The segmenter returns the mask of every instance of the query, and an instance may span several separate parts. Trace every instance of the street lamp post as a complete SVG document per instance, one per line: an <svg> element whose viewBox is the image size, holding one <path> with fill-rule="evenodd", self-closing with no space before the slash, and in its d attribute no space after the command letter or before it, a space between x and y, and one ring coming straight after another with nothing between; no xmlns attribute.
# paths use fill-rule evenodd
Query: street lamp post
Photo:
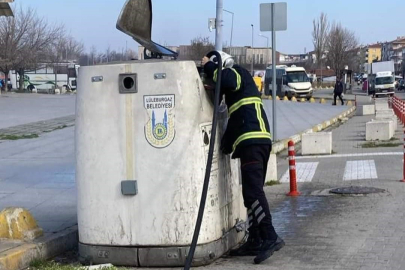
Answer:
<svg viewBox="0 0 405 270"><path fill-rule="evenodd" d="M260 36L267 39L267 48L269 48L269 37L265 36L261 34L258 35Z"/></svg>
<svg viewBox="0 0 405 270"><path fill-rule="evenodd" d="M231 33L230 44L230 48L232 48L233 33L234 19L234 13L230 11L224 9L223 11L224 11L231 14L232 16L232 20Z"/></svg>
<svg viewBox="0 0 405 270"><path fill-rule="evenodd" d="M252 30L252 54L251 69L251 73L253 77L254 74L254 50L253 45L254 47L254 26L255 25L251 24Z"/></svg>
<svg viewBox="0 0 405 270"><path fill-rule="evenodd" d="M215 50L220 51L224 50L223 49L222 38L222 32L223 14L223 0L217 0L217 4L216 21L216 35L215 46Z"/></svg>
<svg viewBox="0 0 405 270"><path fill-rule="evenodd" d="M269 37L265 36L260 33L259 36L265 38L266 38L267 42L267 47L266 47L268 50L266 54L266 59L267 57L266 62L266 68L269 63Z"/></svg>

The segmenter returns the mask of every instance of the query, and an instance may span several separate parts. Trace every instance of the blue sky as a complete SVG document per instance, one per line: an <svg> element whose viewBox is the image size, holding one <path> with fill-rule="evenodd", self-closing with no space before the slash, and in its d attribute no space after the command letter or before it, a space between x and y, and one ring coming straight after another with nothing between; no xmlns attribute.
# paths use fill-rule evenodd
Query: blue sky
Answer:
<svg viewBox="0 0 405 270"><path fill-rule="evenodd" d="M399 0L301 0L287 0L288 6L288 30L284 32L278 32L277 50L286 53L302 53L313 49L311 37L312 25L312 20L319 15L322 11L327 13L331 21L336 21L356 32L362 44L392 40L399 36L405 36L405 0ZM115 29L115 23L126 0L15 0L16 3L35 8L41 16L46 16L51 23L64 23L73 36L85 43L87 49L94 45L100 50L105 50L108 46L119 51L127 45L136 50L137 44L124 34ZM180 45L189 44L191 39L198 36L209 36L213 42L216 34L208 32L208 18L215 18L216 6L216 0L152 0L154 16L152 38L155 42L171 45ZM224 8L235 13L233 46L251 45L251 24L255 24L254 37L254 46L266 46L266 39L258 36L259 32L259 4L267 2L262 0L224 0ZM231 28L231 15L224 12L224 41L229 43ZM271 32L262 34L271 36Z"/></svg>

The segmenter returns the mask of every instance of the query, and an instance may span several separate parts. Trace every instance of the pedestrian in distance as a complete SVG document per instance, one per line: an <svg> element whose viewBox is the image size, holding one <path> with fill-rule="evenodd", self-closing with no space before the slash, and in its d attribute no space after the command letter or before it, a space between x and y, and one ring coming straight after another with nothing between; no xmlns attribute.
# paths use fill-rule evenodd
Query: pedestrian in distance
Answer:
<svg viewBox="0 0 405 270"><path fill-rule="evenodd" d="M278 236L273 226L269 206L264 190L267 167L272 147L270 128L258 89L249 71L235 64L231 56L221 52L223 63L223 67L218 67L216 56L211 59L204 57L202 63L207 79L217 82L218 68L222 68L221 96L225 95L225 102L228 108L229 121L221 143L221 151L225 154L232 154L233 159L239 158L241 162L242 190L244 204L247 209L248 225L248 240L238 248L230 252L230 256L256 256L253 263L258 264L266 260L276 251L280 250L286 243Z"/></svg>
<svg viewBox="0 0 405 270"><path fill-rule="evenodd" d="M343 94L344 88L343 81L342 83L341 78L338 78L335 85L334 90L334 101L333 105L336 105L337 98L338 96L342 104L342 106L344 105L344 101L342 96Z"/></svg>

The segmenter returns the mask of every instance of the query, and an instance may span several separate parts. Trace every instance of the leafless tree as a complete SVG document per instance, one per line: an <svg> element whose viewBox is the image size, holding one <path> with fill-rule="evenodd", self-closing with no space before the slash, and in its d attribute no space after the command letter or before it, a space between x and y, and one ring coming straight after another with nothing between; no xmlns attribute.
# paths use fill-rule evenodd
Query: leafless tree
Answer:
<svg viewBox="0 0 405 270"><path fill-rule="evenodd" d="M84 45L83 43L76 40L73 36L70 35L65 38L65 42L64 46L66 50L66 61L73 60L73 61L77 61L84 50Z"/></svg>
<svg viewBox="0 0 405 270"><path fill-rule="evenodd" d="M337 73L345 68L343 67L349 64L350 60L354 53L357 53L356 49L358 45L358 40L354 32L348 29L343 27L340 23L333 23L330 30L328 38L327 47L328 53L327 60L332 69L334 69Z"/></svg>
<svg viewBox="0 0 405 270"><path fill-rule="evenodd" d="M326 14L322 12L320 16L317 20L313 20L313 31L312 33L314 49L318 68L322 68L322 63L325 53L328 42L329 32L330 25Z"/></svg>
<svg viewBox="0 0 405 270"><path fill-rule="evenodd" d="M366 48L362 46L360 46L355 49L349 52L349 56L348 63L349 69L356 73L359 73L364 71L364 60L366 56Z"/></svg>
<svg viewBox="0 0 405 270"><path fill-rule="evenodd" d="M66 53L65 46L65 29L61 30L51 43L47 51L47 56L48 60L52 65L55 78L54 85L55 83L55 89L57 86L57 77L59 66L59 62L60 64L63 60L65 54L66 57L65 51Z"/></svg>
<svg viewBox="0 0 405 270"><path fill-rule="evenodd" d="M15 70L20 75L19 86L20 90L22 90L24 86L24 72L28 69L34 68L37 63L39 58L45 55L50 45L62 29L60 25L51 25L43 18L38 16L35 10L31 8L23 9L21 6L14 9L14 17L4 17L0 18L0 70L6 74L6 82L7 80L7 76L10 70Z"/></svg>
<svg viewBox="0 0 405 270"><path fill-rule="evenodd" d="M110 59L111 57L111 51L112 53L111 48L109 45L108 48L106 50L106 56L105 54L106 61L107 63L111 61Z"/></svg>
<svg viewBox="0 0 405 270"><path fill-rule="evenodd" d="M198 37L191 40L191 43L190 54L187 56L188 60L193 60L198 61L196 60L201 60L204 55L211 51L215 48L208 37Z"/></svg>
<svg viewBox="0 0 405 270"><path fill-rule="evenodd" d="M113 62L129 60L137 60L138 58L137 52L131 49L127 49L126 52L123 48L118 52L115 50L113 50L109 47L103 52L98 51L96 47L93 45L87 53L81 53L79 57L79 64L82 66L96 65L97 64L109 62Z"/></svg>
<svg viewBox="0 0 405 270"><path fill-rule="evenodd" d="M55 87L57 87L57 74L61 74L61 70L65 68L65 72L67 72L67 66L62 68L61 63L63 62L67 63L71 60L76 61L78 60L84 49L83 43L76 41L71 35L67 35L65 28L61 28L57 36L51 43L48 49L47 56L48 61L52 64L55 76Z"/></svg>
<svg viewBox="0 0 405 270"><path fill-rule="evenodd" d="M97 50L98 49L94 46L93 45L90 49L89 56L90 61L90 65L92 65L96 64Z"/></svg>
<svg viewBox="0 0 405 270"><path fill-rule="evenodd" d="M131 49L128 49L127 54L126 52L127 59L134 60L138 60L138 56L137 52Z"/></svg>

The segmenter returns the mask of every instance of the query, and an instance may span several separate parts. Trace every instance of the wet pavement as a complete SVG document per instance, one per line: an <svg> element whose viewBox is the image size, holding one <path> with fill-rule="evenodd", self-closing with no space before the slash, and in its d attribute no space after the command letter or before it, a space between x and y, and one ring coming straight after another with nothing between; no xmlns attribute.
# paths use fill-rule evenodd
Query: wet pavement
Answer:
<svg viewBox="0 0 405 270"><path fill-rule="evenodd" d="M286 246L261 265L253 265L253 257L222 258L211 265L200 269L365 269L405 269L405 252L403 223L405 219L405 213L402 209L405 204L405 184L398 181L402 175L402 156L394 153L403 153L402 147L371 149L357 148L363 142L361 138L363 126L369 118L355 117L333 130L335 154L340 156L329 158L306 158L297 162L318 162L312 180L305 183L299 183L299 188L303 195L297 198L287 197L288 183L266 188L276 230L286 240ZM27 207L48 234L76 224L76 196L74 174L74 127L70 127L43 134L37 139L0 142L0 208L13 205ZM378 178L343 180L347 162L373 160ZM330 195L327 189L352 185L376 187L387 192L363 196L350 196ZM279 160L279 174L283 175L288 161L281 156ZM301 105L291 103L291 111ZM332 106L319 105L332 110ZM346 156L353 153L360 156ZM377 151L386 155L376 155ZM397 136L402 136L400 131Z"/></svg>
<svg viewBox="0 0 405 270"><path fill-rule="evenodd" d="M253 257L223 257L211 265L199 269L267 269L275 270L288 269L351 269L367 270L398 269L405 269L405 252L403 223L405 219L405 213L402 209L405 202L405 184L401 183L403 166L403 146L370 148L361 148L365 141L365 123L373 117L353 117L342 125L335 126L332 130L333 138L334 155L318 157L301 157L299 144L297 148L297 163L319 163L311 179L309 174L301 174L309 180L298 184L302 196L294 198L286 196L289 190L289 184L287 183L265 188L276 230L285 241L286 246L261 265L253 265ZM330 189L349 186L377 188L385 191L381 193L360 195L338 195L330 193ZM278 161L279 177L287 171L288 162L282 152ZM374 161L376 178L367 177L367 171L371 170L370 166L360 166L364 160ZM354 178L345 179L347 164L358 164L350 169L365 173L348 174ZM402 128L397 131L396 137L402 141Z"/></svg>
<svg viewBox="0 0 405 270"><path fill-rule="evenodd" d="M315 196L309 194L317 188L312 187L303 189L304 196L293 198L285 196L286 186L279 186L266 188L273 217L274 226L279 234L286 242L286 246L260 265L253 265L253 257L222 257L210 266L197 268L210 270L245 269L282 270L287 269L308 270L316 269L320 270L331 269L363 270L405 269L404 247L403 242L405 235L402 225L405 216L402 210L402 206L405 202L404 198L405 184L390 181L377 184L365 181L360 184L373 185L389 190L383 194L363 196L339 196L335 195ZM129 268L133 269L145 269L143 268Z"/></svg>

